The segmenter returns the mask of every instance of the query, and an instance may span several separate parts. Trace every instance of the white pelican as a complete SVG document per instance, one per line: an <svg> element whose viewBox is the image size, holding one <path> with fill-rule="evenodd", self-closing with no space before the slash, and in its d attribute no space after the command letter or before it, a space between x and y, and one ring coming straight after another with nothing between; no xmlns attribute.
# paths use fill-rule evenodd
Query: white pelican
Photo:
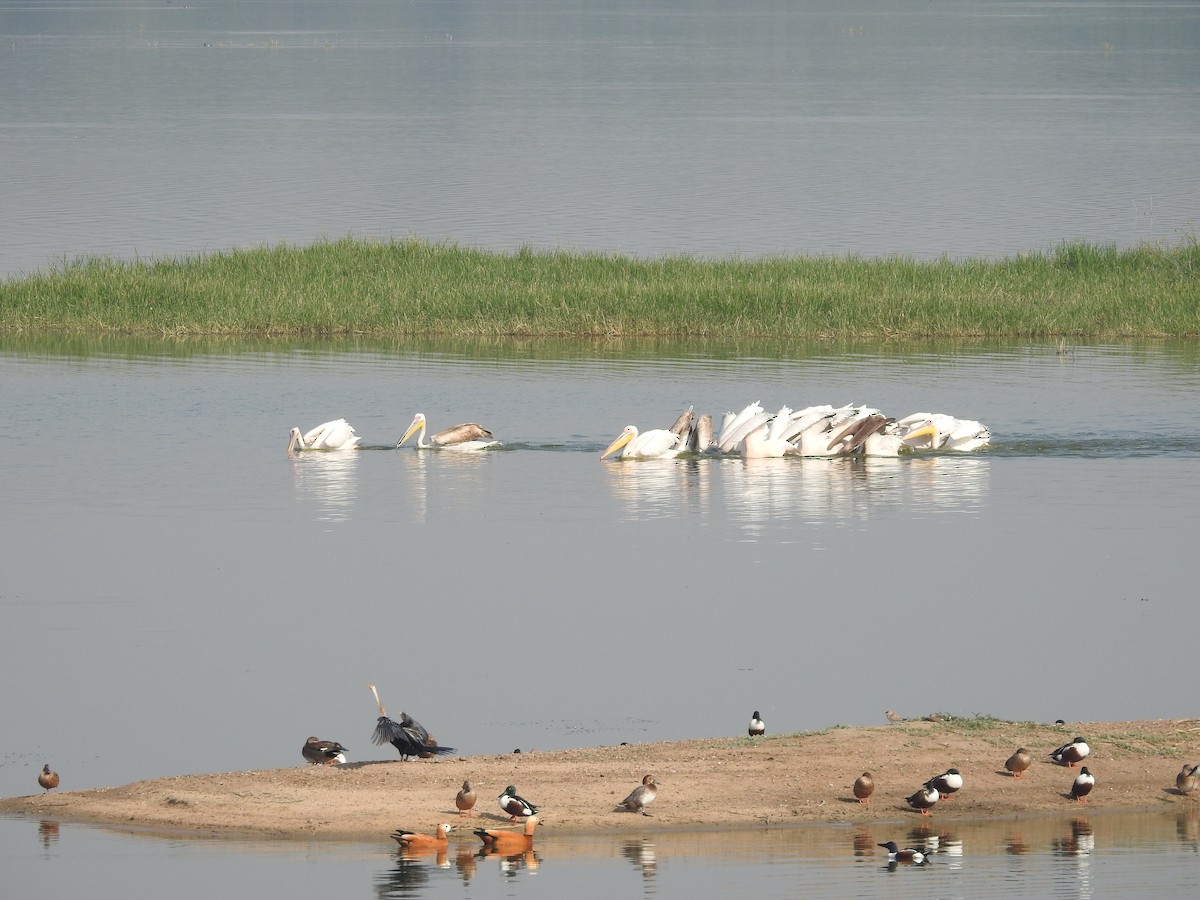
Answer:
<svg viewBox="0 0 1200 900"><path fill-rule="evenodd" d="M322 424L303 434L295 426L291 430L289 436L288 453L291 454L294 449L307 450L340 450L356 448L361 438L355 435L354 429L343 417Z"/></svg>
<svg viewBox="0 0 1200 900"><path fill-rule="evenodd" d="M910 446L923 449L941 449L968 452L982 448L990 443L990 430L978 421L961 419L942 413L931 413L919 412L899 419L896 423L899 432ZM928 435L929 441L910 441L909 436L916 429L926 428L933 425L934 431Z"/></svg>
<svg viewBox="0 0 1200 900"><path fill-rule="evenodd" d="M601 455L601 460L621 449L620 459L667 459L676 457L686 450L686 440L672 430L656 429L642 433L633 425L627 425L621 433L605 450Z"/></svg>
<svg viewBox="0 0 1200 900"><path fill-rule="evenodd" d="M715 441L718 451L722 453L728 453L736 451L740 443L748 433L771 420L771 415L765 412L759 402L755 401L736 414L729 412L725 414L721 431Z"/></svg>
<svg viewBox="0 0 1200 900"><path fill-rule="evenodd" d="M416 446L420 449L436 448L462 450L480 450L499 445L498 441L494 440L491 432L475 423L463 423L433 434L426 444L426 416L422 413L417 413L402 437L396 444L397 449L415 432L419 431Z"/></svg>
<svg viewBox="0 0 1200 900"><path fill-rule="evenodd" d="M770 437L768 433L769 424L764 422L743 437L740 446L740 454L744 459L777 458L788 456L799 456L801 451L784 439Z"/></svg>

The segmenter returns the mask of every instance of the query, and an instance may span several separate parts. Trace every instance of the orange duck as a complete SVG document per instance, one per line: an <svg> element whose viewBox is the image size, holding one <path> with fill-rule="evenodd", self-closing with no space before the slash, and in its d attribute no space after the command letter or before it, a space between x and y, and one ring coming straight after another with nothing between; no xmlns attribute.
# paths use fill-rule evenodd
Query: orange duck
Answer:
<svg viewBox="0 0 1200 900"><path fill-rule="evenodd" d="M532 847L534 832L539 819L536 815L532 815L526 819L523 833L509 830L497 829L480 829L473 831L482 841L486 848L507 851L521 851Z"/></svg>
<svg viewBox="0 0 1200 900"><path fill-rule="evenodd" d="M392 833L391 837L399 843L401 847L408 849L423 850L431 850L438 849L445 850L448 846L448 833L454 827L446 823L437 826L433 835L422 834L402 830L398 830Z"/></svg>

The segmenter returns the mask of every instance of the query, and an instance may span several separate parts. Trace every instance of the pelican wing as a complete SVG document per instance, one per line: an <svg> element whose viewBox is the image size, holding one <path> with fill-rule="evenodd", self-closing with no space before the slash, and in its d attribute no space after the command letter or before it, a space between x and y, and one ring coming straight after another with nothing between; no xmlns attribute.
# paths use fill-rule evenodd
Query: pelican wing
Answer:
<svg viewBox="0 0 1200 900"><path fill-rule="evenodd" d="M322 424L311 430L304 435L304 443L312 449L322 449L326 450L341 449L347 449L356 445L362 439L355 435L353 427L342 417Z"/></svg>
<svg viewBox="0 0 1200 900"><path fill-rule="evenodd" d="M640 433L628 442L622 453L622 458L669 458L678 455L682 450L680 436L670 430L655 429Z"/></svg>
<svg viewBox="0 0 1200 900"><path fill-rule="evenodd" d="M446 447L472 442L485 441L491 441L494 437L490 431L475 423L463 423L435 433L430 439L431 445Z"/></svg>

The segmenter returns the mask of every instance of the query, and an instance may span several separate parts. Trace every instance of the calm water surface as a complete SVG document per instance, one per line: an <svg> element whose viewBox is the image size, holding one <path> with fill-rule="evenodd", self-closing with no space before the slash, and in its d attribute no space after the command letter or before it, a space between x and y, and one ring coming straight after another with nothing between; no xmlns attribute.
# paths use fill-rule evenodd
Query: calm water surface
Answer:
<svg viewBox="0 0 1200 900"><path fill-rule="evenodd" d="M655 254L902 254L922 257L1012 254L1078 239L1127 245L1196 235L1200 216L1200 4L1154 0L1067 3L993 0L718 0L708 3L563 0L254 0L161 3L0 1L0 160L4 173L0 275L28 271L77 254L184 255L276 242L308 243L323 236L424 237L501 249L526 245Z"/></svg>

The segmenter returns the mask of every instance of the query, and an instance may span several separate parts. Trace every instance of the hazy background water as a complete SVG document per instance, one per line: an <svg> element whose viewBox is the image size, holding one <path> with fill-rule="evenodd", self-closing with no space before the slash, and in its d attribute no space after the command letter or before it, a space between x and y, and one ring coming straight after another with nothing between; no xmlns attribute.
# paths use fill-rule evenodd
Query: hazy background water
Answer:
<svg viewBox="0 0 1200 900"><path fill-rule="evenodd" d="M341 236L423 237L508 250L523 245L659 254L897 253L922 257L1010 254L1079 239L1126 245L1196 234L1200 203L1200 5L1176 2L994 2L990 0L632 2L496 0L248 0L194 3L38 2L0 0L0 160L4 173L0 274L26 271L77 254L190 255L227 248Z"/></svg>

